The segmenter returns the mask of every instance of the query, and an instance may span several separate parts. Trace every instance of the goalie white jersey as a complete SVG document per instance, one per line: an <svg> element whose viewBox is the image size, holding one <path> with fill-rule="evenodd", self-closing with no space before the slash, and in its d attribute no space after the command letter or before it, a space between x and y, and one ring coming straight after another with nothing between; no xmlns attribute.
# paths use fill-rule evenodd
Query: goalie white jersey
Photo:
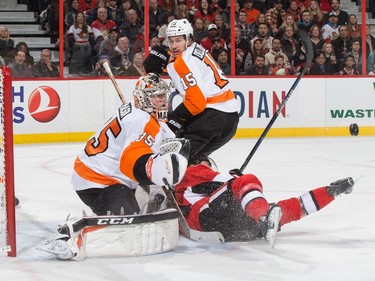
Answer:
<svg viewBox="0 0 375 281"><path fill-rule="evenodd" d="M135 107L134 102L122 105L118 110L117 113L108 120L101 129L89 140L84 148L75 161L72 179L72 185L75 190L82 190L90 188L103 188L115 184L123 184L133 189L139 184L134 175L137 160L143 156L148 156L152 154L157 154L162 140L166 138L173 138L174 135L165 123L158 120L148 113Z"/></svg>
<svg viewBox="0 0 375 281"><path fill-rule="evenodd" d="M208 52L200 44L194 43L190 46L174 60L169 63L167 67L168 73L174 83L174 86L180 94L184 96L184 104L189 111L194 116L202 112L207 108L211 108L228 113L239 111L239 104L235 98L235 96L229 86L229 82L216 62Z"/></svg>

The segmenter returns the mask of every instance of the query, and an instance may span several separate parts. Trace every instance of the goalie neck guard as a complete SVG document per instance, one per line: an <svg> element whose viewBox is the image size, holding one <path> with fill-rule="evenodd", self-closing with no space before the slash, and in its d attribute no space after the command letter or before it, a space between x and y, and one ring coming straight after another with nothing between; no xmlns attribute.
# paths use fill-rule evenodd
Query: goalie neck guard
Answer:
<svg viewBox="0 0 375 281"><path fill-rule="evenodd" d="M139 78L136 84L133 94L135 98L139 104L139 108L155 116L158 120L163 121L167 121L167 114L169 106L170 89L166 82L156 75L152 73L146 75Z"/></svg>

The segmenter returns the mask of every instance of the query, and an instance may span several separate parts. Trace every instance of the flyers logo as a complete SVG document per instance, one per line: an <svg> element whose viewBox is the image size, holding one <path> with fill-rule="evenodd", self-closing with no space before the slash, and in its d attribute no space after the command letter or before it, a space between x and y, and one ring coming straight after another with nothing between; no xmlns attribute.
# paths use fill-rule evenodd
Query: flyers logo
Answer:
<svg viewBox="0 0 375 281"><path fill-rule="evenodd" d="M58 114L60 110L61 104L59 96L57 92L52 88L48 86L42 86L35 89L31 94L29 98L28 104L28 108L31 115L35 120L42 123L46 123L52 121Z"/></svg>

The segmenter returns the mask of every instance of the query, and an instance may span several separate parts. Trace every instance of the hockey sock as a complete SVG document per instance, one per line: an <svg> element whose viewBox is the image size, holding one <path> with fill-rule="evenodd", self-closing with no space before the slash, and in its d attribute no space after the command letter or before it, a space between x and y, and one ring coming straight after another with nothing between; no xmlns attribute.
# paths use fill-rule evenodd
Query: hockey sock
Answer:
<svg viewBox="0 0 375 281"><path fill-rule="evenodd" d="M282 218L279 225L283 225L290 222L298 220L305 216L312 214L321 209L327 205L335 199L327 193L326 187L321 187L305 193L298 198L292 198L280 201L277 203L282 209Z"/></svg>
<svg viewBox="0 0 375 281"><path fill-rule="evenodd" d="M246 214L257 222L259 222L260 217L264 216L268 213L269 205L262 192L263 191L262 186L258 179L254 175L248 174L235 179L234 179L231 186L232 191L236 199L240 202L243 209L245 210Z"/></svg>

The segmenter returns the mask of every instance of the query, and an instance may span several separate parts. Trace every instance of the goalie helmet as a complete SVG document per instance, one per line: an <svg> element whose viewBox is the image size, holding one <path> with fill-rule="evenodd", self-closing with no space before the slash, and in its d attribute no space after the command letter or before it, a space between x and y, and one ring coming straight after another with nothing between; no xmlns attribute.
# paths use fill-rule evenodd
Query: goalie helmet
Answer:
<svg viewBox="0 0 375 281"><path fill-rule="evenodd" d="M166 36L169 37L184 35L186 35L186 39L190 38L188 37L193 37L193 29L190 23L187 19L176 19L169 23L169 24L166 31Z"/></svg>
<svg viewBox="0 0 375 281"><path fill-rule="evenodd" d="M167 121L167 114L169 106L170 89L166 82L156 75L152 73L147 74L147 75L140 77L136 83L135 89L133 94L139 104L139 108L151 114L155 114L156 118L161 121Z"/></svg>

